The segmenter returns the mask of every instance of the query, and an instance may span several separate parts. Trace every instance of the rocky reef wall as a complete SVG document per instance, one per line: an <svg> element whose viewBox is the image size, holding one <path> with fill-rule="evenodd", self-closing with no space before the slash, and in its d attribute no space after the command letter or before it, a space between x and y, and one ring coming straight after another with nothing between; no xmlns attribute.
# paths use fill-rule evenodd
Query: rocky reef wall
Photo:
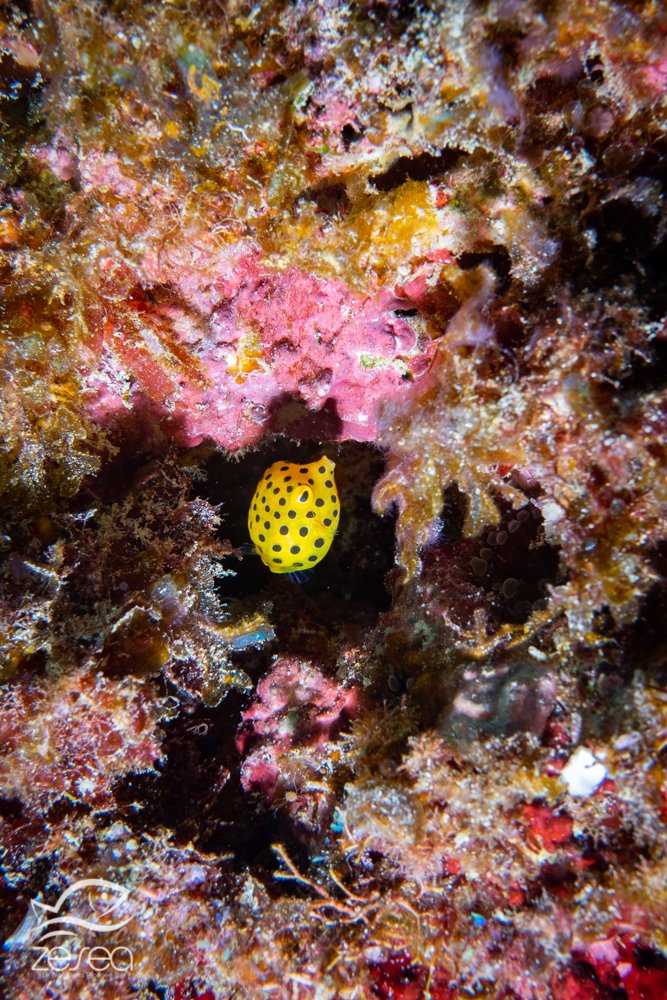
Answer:
<svg viewBox="0 0 667 1000"><path fill-rule="evenodd" d="M667 15L661 3L638 0L277 0L19 0L0 4L0 909L3 996L128 1000L310 999L325 1000L660 1000L667 996L667 594L666 197ZM301 581L268 572L248 544L247 509L263 471L277 460L308 464L325 454L334 462L341 523L328 556ZM44 941L46 915L59 912L78 929L56 943Z"/></svg>

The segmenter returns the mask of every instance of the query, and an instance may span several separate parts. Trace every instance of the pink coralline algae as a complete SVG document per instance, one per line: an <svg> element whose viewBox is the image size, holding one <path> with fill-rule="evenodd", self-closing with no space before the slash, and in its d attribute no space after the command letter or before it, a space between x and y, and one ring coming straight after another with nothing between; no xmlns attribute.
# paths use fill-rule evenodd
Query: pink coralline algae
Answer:
<svg viewBox="0 0 667 1000"><path fill-rule="evenodd" d="M158 289L167 284L173 292L149 306L150 287L132 297L117 321L110 306L95 343L96 367L88 379L94 394L87 405L90 415L106 427L126 414L128 407L150 412L180 445L191 446L208 439L233 452L256 442L267 432L289 431L290 435L341 440L374 441L382 403L410 397L413 382L423 381L433 359L434 343L392 312L386 295L361 296L340 281L323 279L291 268L281 271L268 270L252 247L239 245L220 252L204 243L192 248L186 243L165 260L150 254L143 262L141 281L152 280ZM135 322L142 332L139 342L127 343L127 322Z"/></svg>
<svg viewBox="0 0 667 1000"><path fill-rule="evenodd" d="M336 737L360 712L360 693L356 687L342 685L326 677L312 665L294 658L282 657L274 663L271 672L258 684L256 699L242 714L242 722L236 738L237 748L242 755L241 782L246 792L259 791L267 803L279 801L298 825L321 829L333 807L332 790L316 778L326 772L328 757L337 752Z"/></svg>

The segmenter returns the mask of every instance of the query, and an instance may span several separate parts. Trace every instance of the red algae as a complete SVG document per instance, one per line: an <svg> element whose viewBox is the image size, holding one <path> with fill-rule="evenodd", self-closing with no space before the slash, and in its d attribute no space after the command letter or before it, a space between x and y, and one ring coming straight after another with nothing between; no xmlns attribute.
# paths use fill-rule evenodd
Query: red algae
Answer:
<svg viewBox="0 0 667 1000"><path fill-rule="evenodd" d="M403 0L174 2L28 0L0 6L0 894L2 997L94 1000L288 1000L663 1000L667 993L667 645L667 447L665 245L666 14L660 4L606 0L452 4ZM326 560L298 580L268 573L247 540L248 507L264 470L278 461L308 465L325 454L335 465L341 522ZM57 943L47 936L57 912L73 932Z"/></svg>

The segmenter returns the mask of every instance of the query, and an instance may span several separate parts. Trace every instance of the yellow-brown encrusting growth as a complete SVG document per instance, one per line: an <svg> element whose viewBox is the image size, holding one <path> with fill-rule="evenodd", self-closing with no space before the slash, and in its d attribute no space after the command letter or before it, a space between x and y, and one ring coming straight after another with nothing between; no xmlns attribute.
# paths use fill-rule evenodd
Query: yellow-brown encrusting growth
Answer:
<svg viewBox="0 0 667 1000"><path fill-rule="evenodd" d="M274 573L288 573L307 569L321 561L331 546L339 521L340 504L333 473L335 464L325 456L309 464L276 462L267 469L258 485L250 505L248 523L250 536L264 564Z"/></svg>

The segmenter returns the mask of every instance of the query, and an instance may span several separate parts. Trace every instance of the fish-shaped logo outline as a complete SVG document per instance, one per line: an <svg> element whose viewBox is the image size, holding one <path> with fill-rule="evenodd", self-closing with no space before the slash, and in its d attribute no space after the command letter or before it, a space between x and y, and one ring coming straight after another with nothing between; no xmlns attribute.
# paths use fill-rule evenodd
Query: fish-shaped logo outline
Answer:
<svg viewBox="0 0 667 1000"><path fill-rule="evenodd" d="M92 878L76 881L64 891L53 905L47 904L35 899L31 900L31 907L41 930L47 930L56 925L65 925L46 934L40 934L40 941L56 936L74 936L77 932L66 927L75 927L81 930L88 930L101 933L110 933L122 928L133 918L132 914L114 923L104 923L67 914L63 916L59 915L65 902L78 891L94 888L109 890L119 897L105 912L105 916L111 914L122 903L126 901L130 894L130 890L123 886L105 879Z"/></svg>

